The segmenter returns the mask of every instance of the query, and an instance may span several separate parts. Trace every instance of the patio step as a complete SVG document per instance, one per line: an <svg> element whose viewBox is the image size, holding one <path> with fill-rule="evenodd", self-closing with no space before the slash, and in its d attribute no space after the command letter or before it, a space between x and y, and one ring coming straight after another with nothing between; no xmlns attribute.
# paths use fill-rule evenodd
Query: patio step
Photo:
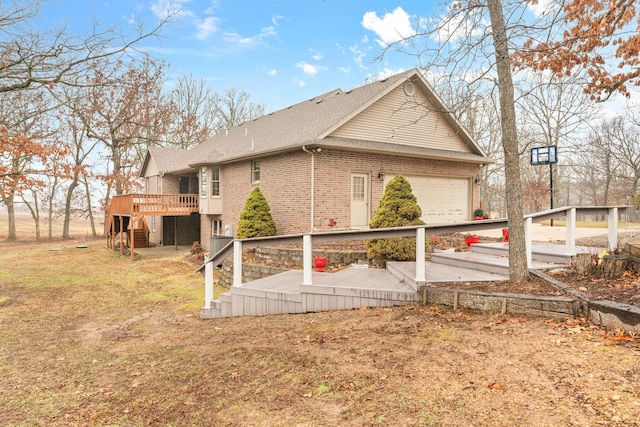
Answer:
<svg viewBox="0 0 640 427"><path fill-rule="evenodd" d="M544 262L563 264L568 264L572 261L572 256L567 254L563 245L539 243L534 243L532 246L532 259ZM509 250L509 244L504 242L499 242L495 243L480 243L471 245L470 251L474 253L498 256L508 256ZM576 247L576 253L588 253L589 249L585 247Z"/></svg>
<svg viewBox="0 0 640 427"><path fill-rule="evenodd" d="M461 268L472 269L485 272L506 275L508 276L509 272L508 244L500 243L494 244L472 244L470 252L436 253L431 254L431 262ZM571 257L560 253L553 253L544 248L538 248L532 251L532 269L542 269L566 267L570 265Z"/></svg>

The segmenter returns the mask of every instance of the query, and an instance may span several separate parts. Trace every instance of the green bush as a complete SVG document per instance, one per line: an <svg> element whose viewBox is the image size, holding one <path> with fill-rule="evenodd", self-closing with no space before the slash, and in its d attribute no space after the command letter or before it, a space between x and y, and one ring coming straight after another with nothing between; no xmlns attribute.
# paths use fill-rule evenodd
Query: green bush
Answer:
<svg viewBox="0 0 640 427"><path fill-rule="evenodd" d="M398 175L388 183L376 213L369 223L370 228L384 228L419 225L426 224L420 218L422 214L421 208L417 203L417 198L413 195L410 183L403 176ZM415 260L415 251L416 241L415 237L400 238L371 239L366 241L368 257L373 259L394 260ZM428 240L424 243L428 246Z"/></svg>
<svg viewBox="0 0 640 427"><path fill-rule="evenodd" d="M264 196L257 186L249 196L241 213L237 228L236 237L239 239L272 236L276 234L276 224L270 212L270 208Z"/></svg>

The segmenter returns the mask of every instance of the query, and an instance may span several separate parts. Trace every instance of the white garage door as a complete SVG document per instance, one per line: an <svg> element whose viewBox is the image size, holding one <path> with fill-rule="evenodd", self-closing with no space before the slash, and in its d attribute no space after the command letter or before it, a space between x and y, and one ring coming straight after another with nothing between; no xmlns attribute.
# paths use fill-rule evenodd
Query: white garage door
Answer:
<svg viewBox="0 0 640 427"><path fill-rule="evenodd" d="M422 210L422 220L426 223L431 225L436 224L462 222L470 220L470 204L469 179L461 178L431 177L417 176L405 176L411 185L413 193L417 198L418 203ZM385 177L385 186L395 176L390 174Z"/></svg>

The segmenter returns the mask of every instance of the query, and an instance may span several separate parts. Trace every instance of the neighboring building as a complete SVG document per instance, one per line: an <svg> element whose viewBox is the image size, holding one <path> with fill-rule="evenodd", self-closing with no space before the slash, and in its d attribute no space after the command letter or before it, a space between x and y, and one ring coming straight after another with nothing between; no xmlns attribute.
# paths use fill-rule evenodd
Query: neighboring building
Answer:
<svg viewBox="0 0 640 427"><path fill-rule="evenodd" d="M199 193L199 240L208 248L210 235L232 235L245 202L254 187L259 186L270 206L279 234L366 227L374 214L387 182L399 173L408 179L423 211L423 219L427 224L448 223L472 220L473 210L480 205L477 181L482 165L492 162L449 112L416 68L346 92L338 89L221 132L190 150L150 148L141 171L148 193ZM151 242L169 244L169 231L174 224L155 216L150 236ZM183 220L193 229L195 220L192 215Z"/></svg>

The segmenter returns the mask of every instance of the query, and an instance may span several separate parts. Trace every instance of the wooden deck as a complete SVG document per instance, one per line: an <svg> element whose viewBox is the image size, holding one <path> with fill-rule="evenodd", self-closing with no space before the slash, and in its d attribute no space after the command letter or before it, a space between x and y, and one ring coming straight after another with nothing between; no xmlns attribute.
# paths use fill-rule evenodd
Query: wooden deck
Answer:
<svg viewBox="0 0 640 427"><path fill-rule="evenodd" d="M489 281L508 280L508 244L502 243L472 244L472 251L447 254L432 254L432 261L425 262L426 283L419 283L415 281L416 262L389 262L386 269L364 268L358 265L333 273L312 273L312 285L303 285L303 271L294 270L235 286L218 300L211 302L210 307L201 309L201 318L211 318L255 315L287 314L351 309L362 307L379 307L411 304L419 301L419 287L435 283L465 281ZM564 254L565 245L534 244L535 260L531 269L542 269L568 267L572 257ZM580 253L589 249L580 247Z"/></svg>
<svg viewBox="0 0 640 427"><path fill-rule="evenodd" d="M107 247L116 250L116 236L120 236L120 251L122 255L126 240L126 244L130 249L132 260L135 255L134 251L135 247L148 247L149 231L145 216L185 216L199 212L199 196L195 194L129 194L112 197L105 221L105 233L107 237Z"/></svg>

